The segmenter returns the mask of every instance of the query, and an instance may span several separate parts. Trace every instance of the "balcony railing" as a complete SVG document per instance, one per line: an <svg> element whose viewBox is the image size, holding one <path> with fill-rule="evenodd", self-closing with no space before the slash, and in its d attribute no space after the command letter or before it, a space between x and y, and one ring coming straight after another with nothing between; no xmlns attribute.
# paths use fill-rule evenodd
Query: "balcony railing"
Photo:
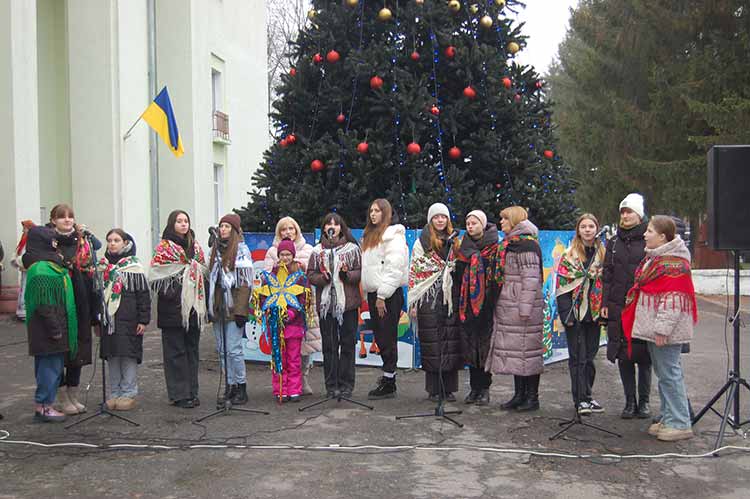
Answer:
<svg viewBox="0 0 750 499"><path fill-rule="evenodd" d="M228 115L220 111L213 111L213 134L214 138L228 143L230 142L229 127L229 119Z"/></svg>

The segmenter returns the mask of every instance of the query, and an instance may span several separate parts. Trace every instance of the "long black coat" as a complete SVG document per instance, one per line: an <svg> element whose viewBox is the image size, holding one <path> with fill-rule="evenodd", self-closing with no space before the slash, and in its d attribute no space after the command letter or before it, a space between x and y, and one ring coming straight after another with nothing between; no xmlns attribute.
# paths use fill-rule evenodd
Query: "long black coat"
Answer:
<svg viewBox="0 0 750 499"><path fill-rule="evenodd" d="M420 345L422 369L429 372L452 371L462 369L464 364L461 335L461 328L458 316L458 309L454 303L453 314L449 316L447 305L443 303L444 297L442 289L431 299L424 299L417 309L418 332ZM429 248L429 230L423 230L419 241L423 248ZM444 245L441 257L446 260L448 252L448 246Z"/></svg>
<svg viewBox="0 0 750 499"><path fill-rule="evenodd" d="M68 339L68 332L67 315L64 306L40 305L35 312L33 316L29 318L27 326L27 332L29 351L29 355L33 356L38 355L45 355L68 352L69 348Z"/></svg>
<svg viewBox="0 0 750 499"><path fill-rule="evenodd" d="M119 307L114 318L114 331L111 335L103 328L101 340L101 357L105 359L118 356L136 359L138 363L142 363L143 349L143 336L136 335L136 328L138 324L149 324L151 315L151 301L148 288L137 290L123 290Z"/></svg>
<svg viewBox="0 0 750 499"><path fill-rule="evenodd" d="M488 355L492 335L493 321L493 316L496 294L493 286L487 286L484 302L478 316L474 316L471 307L467 305L466 320L461 325L462 349L465 363L474 368L483 369ZM481 241L473 241L467 234L463 237L460 251L468 256L473 251L479 251L490 244L498 242L498 232L495 224L488 224L485 228L484 236ZM459 302L461 283L464 272L468 270L468 264L457 260L453 278L453 290L454 314L459 315ZM482 259L486 269L491 262L487 259Z"/></svg>
<svg viewBox="0 0 750 499"><path fill-rule="evenodd" d="M624 307L627 292L633 285L635 271L645 255L645 243L644 234L648 224L644 222L628 230L619 228L617 234L607 242L602 276L603 286L602 305L608 307L608 334L607 357L612 362L616 359L649 362L648 352L645 344L639 340L633 339L632 358L628 360L621 324L621 314Z"/></svg>

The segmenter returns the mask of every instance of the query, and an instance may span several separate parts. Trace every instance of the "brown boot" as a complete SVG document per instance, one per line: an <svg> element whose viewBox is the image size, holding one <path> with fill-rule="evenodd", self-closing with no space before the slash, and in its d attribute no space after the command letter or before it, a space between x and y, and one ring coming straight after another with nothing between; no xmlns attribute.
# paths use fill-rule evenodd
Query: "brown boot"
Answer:
<svg viewBox="0 0 750 499"><path fill-rule="evenodd" d="M86 413L86 407L78 399L79 387L67 387L68 396L70 401L76 408L79 414Z"/></svg>
<svg viewBox="0 0 750 499"><path fill-rule="evenodd" d="M136 407L136 403L135 399L127 397L122 397L117 400L117 410L122 411L128 411L132 410Z"/></svg>
<svg viewBox="0 0 750 499"><path fill-rule="evenodd" d="M56 405L58 406L58 410L67 415L75 415L79 414L78 408L76 407L70 399L66 387L62 387L58 389L56 401Z"/></svg>

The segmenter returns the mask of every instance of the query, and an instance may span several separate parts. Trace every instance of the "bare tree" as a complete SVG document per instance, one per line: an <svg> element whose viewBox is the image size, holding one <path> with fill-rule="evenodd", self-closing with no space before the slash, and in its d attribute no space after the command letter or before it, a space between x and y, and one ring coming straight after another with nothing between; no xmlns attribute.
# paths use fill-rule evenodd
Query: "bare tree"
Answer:
<svg viewBox="0 0 750 499"><path fill-rule="evenodd" d="M295 39L300 29L304 26L309 5L309 0L267 0L266 4L267 12L267 25L268 77L267 81L268 87L268 110L270 114L272 104L277 97L275 89L279 84L281 75L290 70L289 55L289 43Z"/></svg>

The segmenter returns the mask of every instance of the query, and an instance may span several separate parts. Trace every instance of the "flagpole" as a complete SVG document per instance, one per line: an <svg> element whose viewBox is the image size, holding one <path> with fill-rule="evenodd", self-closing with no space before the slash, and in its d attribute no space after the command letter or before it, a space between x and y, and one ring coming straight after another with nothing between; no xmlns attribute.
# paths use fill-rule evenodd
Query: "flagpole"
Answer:
<svg viewBox="0 0 750 499"><path fill-rule="evenodd" d="M142 118L142 114L133 124L127 131L125 135L123 136L123 140L127 140L129 137L133 129L138 123Z"/></svg>

